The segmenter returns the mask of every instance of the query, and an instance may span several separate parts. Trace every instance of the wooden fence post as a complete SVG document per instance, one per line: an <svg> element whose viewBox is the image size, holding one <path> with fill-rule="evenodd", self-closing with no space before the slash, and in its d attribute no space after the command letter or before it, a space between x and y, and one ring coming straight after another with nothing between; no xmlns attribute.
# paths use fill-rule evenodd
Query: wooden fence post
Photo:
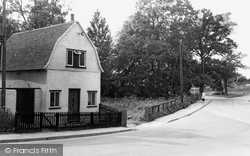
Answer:
<svg viewBox="0 0 250 156"><path fill-rule="evenodd" d="M43 119L43 114L44 113L40 112L40 131L42 131Z"/></svg>
<svg viewBox="0 0 250 156"><path fill-rule="evenodd" d="M15 133L19 132L18 131L18 113L15 113Z"/></svg>
<svg viewBox="0 0 250 156"><path fill-rule="evenodd" d="M127 110L122 110L121 113L121 126L123 127L127 127Z"/></svg>
<svg viewBox="0 0 250 156"><path fill-rule="evenodd" d="M143 109L145 109L144 116L144 117L146 121L149 121L149 107L147 106Z"/></svg>
<svg viewBox="0 0 250 156"><path fill-rule="evenodd" d="M56 130L59 130L59 112L57 112L55 116L56 116Z"/></svg>
<svg viewBox="0 0 250 156"><path fill-rule="evenodd" d="M94 124L94 116L92 111L90 114L90 124L92 128Z"/></svg>

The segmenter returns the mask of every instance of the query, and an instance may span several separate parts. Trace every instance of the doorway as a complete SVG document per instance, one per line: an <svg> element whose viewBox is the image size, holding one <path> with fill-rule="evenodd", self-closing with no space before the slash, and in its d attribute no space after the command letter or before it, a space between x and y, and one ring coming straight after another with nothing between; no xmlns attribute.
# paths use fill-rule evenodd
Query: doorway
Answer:
<svg viewBox="0 0 250 156"><path fill-rule="evenodd" d="M34 89L16 89L17 91L17 96L16 101L17 99L16 106L16 111L19 112L34 112Z"/></svg>
<svg viewBox="0 0 250 156"><path fill-rule="evenodd" d="M69 101L68 105L69 104L68 106L69 112L75 113L79 113L80 105L80 89L69 89Z"/></svg>
<svg viewBox="0 0 250 156"><path fill-rule="evenodd" d="M79 112L80 108L80 89L69 89L69 94L68 109L69 114L68 119L71 122L76 122L80 121L80 116Z"/></svg>
<svg viewBox="0 0 250 156"><path fill-rule="evenodd" d="M33 124L34 122L34 89L16 89L17 93L16 100L16 112L21 113L20 116L20 121L23 123L29 124Z"/></svg>

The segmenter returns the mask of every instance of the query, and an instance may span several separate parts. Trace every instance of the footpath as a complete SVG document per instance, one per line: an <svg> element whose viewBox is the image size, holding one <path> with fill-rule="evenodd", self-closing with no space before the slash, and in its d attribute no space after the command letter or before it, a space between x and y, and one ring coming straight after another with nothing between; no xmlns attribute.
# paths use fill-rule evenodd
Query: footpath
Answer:
<svg viewBox="0 0 250 156"><path fill-rule="evenodd" d="M102 128L85 130L67 131L48 131L32 133L16 133L4 134L0 134L0 144L3 143L7 143L26 142L34 141L51 140L61 139L74 138L87 137L94 136L111 134L125 132L140 130L149 126L155 126L159 125L163 123L173 122L180 119L191 115L196 112L200 110L213 101L210 99L205 100L207 101L198 101L185 109L179 111L173 114L157 119L154 121L136 126L132 126L128 125L127 127L122 127Z"/></svg>

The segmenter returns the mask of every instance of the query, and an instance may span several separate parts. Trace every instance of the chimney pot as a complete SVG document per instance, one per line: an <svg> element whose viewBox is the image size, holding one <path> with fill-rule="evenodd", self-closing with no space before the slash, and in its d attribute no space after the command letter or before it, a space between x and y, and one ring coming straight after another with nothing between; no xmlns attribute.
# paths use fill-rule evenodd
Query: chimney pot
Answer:
<svg viewBox="0 0 250 156"><path fill-rule="evenodd" d="M71 21L74 21L74 14L71 14Z"/></svg>

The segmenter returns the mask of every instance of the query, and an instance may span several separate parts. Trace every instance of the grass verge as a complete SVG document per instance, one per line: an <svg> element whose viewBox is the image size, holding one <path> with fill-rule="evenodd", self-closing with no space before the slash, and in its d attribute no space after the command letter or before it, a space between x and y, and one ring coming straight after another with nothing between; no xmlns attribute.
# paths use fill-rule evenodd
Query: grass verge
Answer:
<svg viewBox="0 0 250 156"><path fill-rule="evenodd" d="M165 98L151 99L142 99L135 97L126 97L122 98L117 98L113 99L109 98L102 98L101 103L107 106L120 110L122 110L126 109L128 114L128 125L137 125L147 122L143 120L144 111L146 106L151 106L166 102L167 101Z"/></svg>

